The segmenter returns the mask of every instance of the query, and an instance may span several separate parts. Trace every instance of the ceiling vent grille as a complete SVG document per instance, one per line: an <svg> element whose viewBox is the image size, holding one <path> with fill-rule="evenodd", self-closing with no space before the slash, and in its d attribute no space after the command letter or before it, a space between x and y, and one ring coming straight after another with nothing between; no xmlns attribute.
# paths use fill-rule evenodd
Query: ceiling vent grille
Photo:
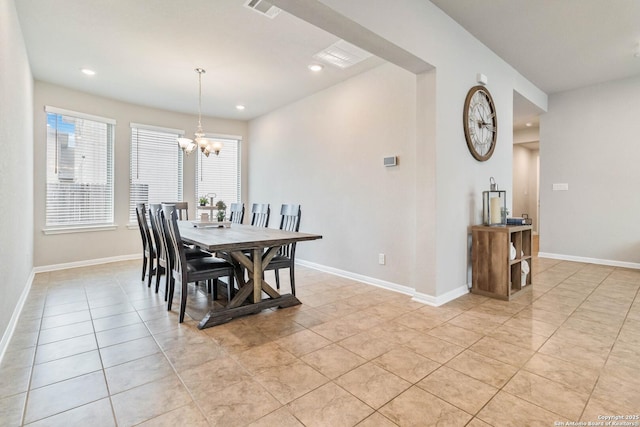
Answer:
<svg viewBox="0 0 640 427"><path fill-rule="evenodd" d="M245 7L246 7L272 19L280 13L282 10L274 6L269 2L265 0L249 0L244 3Z"/></svg>
<svg viewBox="0 0 640 427"><path fill-rule="evenodd" d="M313 58L333 65L344 69L352 66L372 56L370 53L343 40L338 40L337 42L314 55Z"/></svg>

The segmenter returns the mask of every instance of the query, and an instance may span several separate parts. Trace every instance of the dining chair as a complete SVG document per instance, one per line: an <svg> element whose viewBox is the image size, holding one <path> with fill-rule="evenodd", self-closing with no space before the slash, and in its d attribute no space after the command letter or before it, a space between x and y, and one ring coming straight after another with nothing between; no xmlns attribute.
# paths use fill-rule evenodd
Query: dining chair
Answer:
<svg viewBox="0 0 640 427"><path fill-rule="evenodd" d="M150 287L153 275L156 274L157 264L157 252L149 230L145 205L144 203L136 203L136 214L143 244L143 261L142 276L141 280L144 280L148 267L148 287Z"/></svg>
<svg viewBox="0 0 640 427"><path fill-rule="evenodd" d="M233 223L242 224L243 222L245 208L244 207L244 203L231 203L230 208L230 222Z"/></svg>
<svg viewBox="0 0 640 427"><path fill-rule="evenodd" d="M163 205L166 204L174 205L178 216L178 220L188 220L188 202L162 202Z"/></svg>
<svg viewBox="0 0 640 427"><path fill-rule="evenodd" d="M225 261L215 257L199 258L191 260L187 260L185 248L182 241L177 223L177 213L174 205L163 205L164 225L167 231L167 235L169 242L168 246L171 259L172 283L169 287L169 293L168 297L169 305L169 311L172 302L175 285L175 281L179 281L181 288L181 301L180 306L179 323L183 322L186 309L188 283L196 283L200 281L206 281L209 285L213 285L213 298L217 300L217 279L221 277L228 277L227 290L227 297L231 296L231 287L233 286L234 274L234 270L232 265Z"/></svg>
<svg viewBox="0 0 640 427"><path fill-rule="evenodd" d="M276 282L276 286L279 291L280 286L279 269L289 268L290 276L291 292L295 297L295 276L294 271L295 259L296 243L292 243L281 247L277 255L270 261L265 270L274 270ZM281 219L279 229L282 230L299 232L301 214L301 207L297 204L283 204L280 211Z"/></svg>
<svg viewBox="0 0 640 427"><path fill-rule="evenodd" d="M269 204L259 204L253 203L251 213L252 213L251 224L252 226L261 227L265 228L268 227L270 214L270 208Z"/></svg>

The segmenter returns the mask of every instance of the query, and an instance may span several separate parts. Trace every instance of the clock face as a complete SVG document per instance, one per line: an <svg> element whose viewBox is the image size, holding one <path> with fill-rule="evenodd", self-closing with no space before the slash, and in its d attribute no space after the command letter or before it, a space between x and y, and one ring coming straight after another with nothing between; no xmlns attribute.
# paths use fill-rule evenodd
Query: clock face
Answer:
<svg viewBox="0 0 640 427"><path fill-rule="evenodd" d="M479 161L487 161L491 156L495 148L497 137L497 120L495 108L492 97L488 91L484 86L475 86L470 89L467 95L465 102L463 122L466 141L471 154Z"/></svg>

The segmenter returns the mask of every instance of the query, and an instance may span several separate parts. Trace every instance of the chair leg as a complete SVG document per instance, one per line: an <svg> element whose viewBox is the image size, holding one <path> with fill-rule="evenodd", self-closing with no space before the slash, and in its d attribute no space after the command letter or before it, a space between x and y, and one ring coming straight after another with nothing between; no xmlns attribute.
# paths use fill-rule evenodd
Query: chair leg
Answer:
<svg viewBox="0 0 640 427"><path fill-rule="evenodd" d="M212 290L213 295L213 299L214 301L217 300L218 296L218 280L216 279L211 279L211 281L210 281L213 291Z"/></svg>
<svg viewBox="0 0 640 427"><path fill-rule="evenodd" d="M187 295L187 284L186 279L184 276L182 279L182 284L181 303L180 308L179 323L183 323L186 309Z"/></svg>
<svg viewBox="0 0 640 427"><path fill-rule="evenodd" d="M169 281L168 302L168 311L171 311L174 293L175 287L175 279L171 273Z"/></svg>
<svg viewBox="0 0 640 427"><path fill-rule="evenodd" d="M165 274L165 268L159 265L157 267L156 281L155 286L155 293L157 294L159 291L160 280L162 275Z"/></svg>
<svg viewBox="0 0 640 427"><path fill-rule="evenodd" d="M143 260L142 275L141 280L144 281L146 274L147 264L148 260L145 253L143 253Z"/></svg>
<svg viewBox="0 0 640 427"><path fill-rule="evenodd" d="M294 297L296 295L295 288L295 280L294 265L292 262L289 268L290 272L290 274L291 292Z"/></svg>
<svg viewBox="0 0 640 427"><path fill-rule="evenodd" d="M274 270L276 283L277 289L278 291L280 288L279 270L280 269L276 269Z"/></svg>
<svg viewBox="0 0 640 427"><path fill-rule="evenodd" d="M151 287L151 284L153 276L156 273L154 265L155 258L150 256L149 259L149 268L148 283L148 287Z"/></svg>

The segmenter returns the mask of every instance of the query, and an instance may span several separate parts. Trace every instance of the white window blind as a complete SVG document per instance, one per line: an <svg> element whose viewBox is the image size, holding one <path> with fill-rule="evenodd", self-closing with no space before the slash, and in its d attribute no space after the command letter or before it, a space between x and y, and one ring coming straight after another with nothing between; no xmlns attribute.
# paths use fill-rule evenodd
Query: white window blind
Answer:
<svg viewBox="0 0 640 427"><path fill-rule="evenodd" d="M198 154L196 172L196 204L200 197L209 195L216 194L214 203L219 200L224 201L227 206L240 200L240 139L223 138L206 136L209 139L221 141L224 145L218 156L211 154L208 158L198 149Z"/></svg>
<svg viewBox="0 0 640 427"><path fill-rule="evenodd" d="M75 227L113 224L114 214L113 146L115 121L113 120L47 106L45 110L47 116L46 227Z"/></svg>
<svg viewBox="0 0 640 427"><path fill-rule="evenodd" d="M183 157L177 142L177 138L183 135L184 131L140 124L131 123L130 186L129 223L136 223L135 207L137 203L157 203L182 201L183 193Z"/></svg>

